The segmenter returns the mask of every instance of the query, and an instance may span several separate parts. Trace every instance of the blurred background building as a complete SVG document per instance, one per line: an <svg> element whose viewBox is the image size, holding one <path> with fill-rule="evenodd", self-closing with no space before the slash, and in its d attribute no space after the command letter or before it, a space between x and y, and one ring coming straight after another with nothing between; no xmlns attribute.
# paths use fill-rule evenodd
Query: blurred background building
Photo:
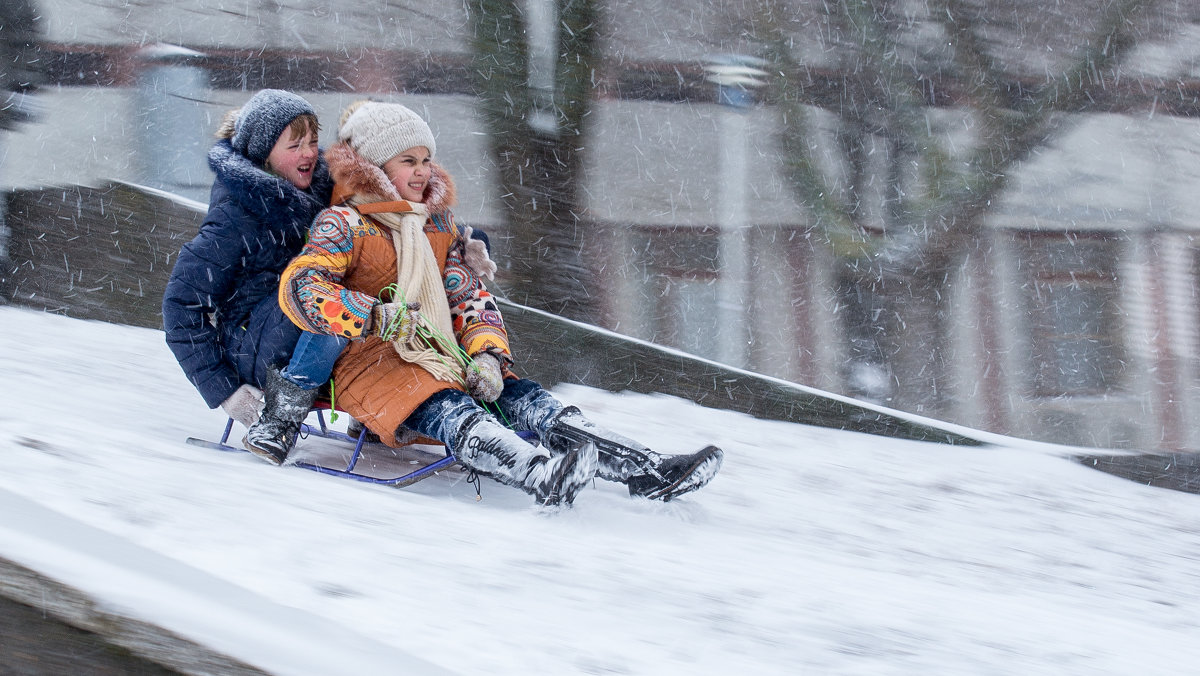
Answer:
<svg viewBox="0 0 1200 676"><path fill-rule="evenodd" d="M0 169L0 191L125 181L204 201L212 178L203 159L221 116L262 86L296 90L317 106L329 144L342 107L365 96L402 102L427 116L439 140L439 160L459 182L458 220L490 233L502 269L495 290L510 299L753 371L961 424L1036 439L1104 447L1182 450L1200 448L1200 243L1196 242L1200 167L1200 1L1085 3L949 3L944 7L906 1L701 3L533 0L406 4L323 0L267 1L41 0L37 10L37 115L6 134Z"/></svg>

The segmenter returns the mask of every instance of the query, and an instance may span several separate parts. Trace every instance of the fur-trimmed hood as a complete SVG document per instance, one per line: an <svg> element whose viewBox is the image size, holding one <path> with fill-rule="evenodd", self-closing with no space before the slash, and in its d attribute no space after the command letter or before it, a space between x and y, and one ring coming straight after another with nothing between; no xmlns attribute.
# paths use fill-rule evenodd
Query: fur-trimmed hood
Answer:
<svg viewBox="0 0 1200 676"><path fill-rule="evenodd" d="M304 227L328 204L333 188L333 181L324 157L319 157L314 172L311 186L306 190L301 190L287 180L269 173L235 150L228 139L222 139L215 143L208 153L208 162L218 181L228 192L229 197L247 212L266 222L282 221L281 214L303 222Z"/></svg>
<svg viewBox="0 0 1200 676"><path fill-rule="evenodd" d="M325 155L330 174L337 185L337 193L343 197L354 194L371 201L399 201L403 199L387 177L383 170L365 159L344 142L338 142L328 148ZM431 215L442 213L453 207L456 201L456 189L452 177L439 165L433 162L429 179L422 201Z"/></svg>

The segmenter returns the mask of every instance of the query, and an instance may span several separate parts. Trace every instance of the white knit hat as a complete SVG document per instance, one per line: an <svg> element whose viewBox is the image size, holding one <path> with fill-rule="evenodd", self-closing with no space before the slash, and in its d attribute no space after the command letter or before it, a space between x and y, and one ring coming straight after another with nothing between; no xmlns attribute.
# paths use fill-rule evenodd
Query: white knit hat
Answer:
<svg viewBox="0 0 1200 676"><path fill-rule="evenodd" d="M412 110L400 104L369 101L362 101L350 105L343 114L338 131L338 139L346 142L366 160L377 166L381 166L389 160L405 151L418 146L427 147L431 158L435 152L434 136L428 124Z"/></svg>

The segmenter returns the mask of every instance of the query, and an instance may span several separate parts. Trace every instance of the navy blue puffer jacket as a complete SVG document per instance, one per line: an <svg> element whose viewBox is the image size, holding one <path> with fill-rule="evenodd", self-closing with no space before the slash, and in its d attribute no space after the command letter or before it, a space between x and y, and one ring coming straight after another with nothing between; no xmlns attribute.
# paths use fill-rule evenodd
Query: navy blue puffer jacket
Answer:
<svg viewBox="0 0 1200 676"><path fill-rule="evenodd" d="M328 204L333 184L322 156L309 189L302 191L286 180L267 173L234 150L228 140L220 140L210 151L208 161L216 176L205 221L196 237L182 247L167 285L163 301L163 317L167 343L186 374L211 409L217 407L244 382L261 387L269 368L288 362L300 331L279 309L277 294L280 275L290 260L300 251L313 218Z"/></svg>

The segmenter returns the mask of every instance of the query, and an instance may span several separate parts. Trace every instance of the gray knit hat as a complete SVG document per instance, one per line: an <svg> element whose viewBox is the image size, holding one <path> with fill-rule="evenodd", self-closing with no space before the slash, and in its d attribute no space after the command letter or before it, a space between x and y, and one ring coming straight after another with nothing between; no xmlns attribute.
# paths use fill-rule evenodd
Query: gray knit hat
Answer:
<svg viewBox="0 0 1200 676"><path fill-rule="evenodd" d="M414 147L423 146L427 148L431 157L435 154L435 143L433 134L427 123L412 110L400 104L369 101L361 101L351 105L343 114L338 133L339 140L346 142L365 159L375 165L380 166L399 154Z"/></svg>
<svg viewBox="0 0 1200 676"><path fill-rule="evenodd" d="M304 114L316 115L314 109L305 99L286 91L274 89L263 89L246 102L237 114L231 144L234 149L258 165L264 164L279 137L292 121Z"/></svg>

